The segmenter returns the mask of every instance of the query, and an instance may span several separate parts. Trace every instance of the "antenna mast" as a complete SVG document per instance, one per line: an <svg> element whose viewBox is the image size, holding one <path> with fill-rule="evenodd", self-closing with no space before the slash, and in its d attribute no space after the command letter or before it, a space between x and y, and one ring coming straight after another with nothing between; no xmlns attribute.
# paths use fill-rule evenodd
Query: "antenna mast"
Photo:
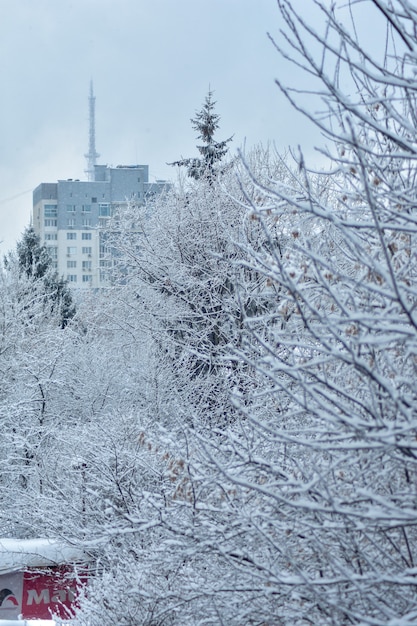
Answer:
<svg viewBox="0 0 417 626"><path fill-rule="evenodd" d="M84 156L87 160L87 168L85 172L89 181L94 181L94 168L97 159L100 155L96 152L95 143L95 97L93 93L93 82L91 79L90 84L89 107L89 152Z"/></svg>

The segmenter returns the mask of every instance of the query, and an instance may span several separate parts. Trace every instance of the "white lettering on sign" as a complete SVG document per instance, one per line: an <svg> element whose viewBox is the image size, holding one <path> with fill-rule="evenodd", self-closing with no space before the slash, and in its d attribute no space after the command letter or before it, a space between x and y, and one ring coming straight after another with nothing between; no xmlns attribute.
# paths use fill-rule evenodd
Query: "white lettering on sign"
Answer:
<svg viewBox="0 0 417 626"><path fill-rule="evenodd" d="M37 590L33 589L27 591L28 594L27 599L27 605L31 605L34 604L38 605L42 603L44 604L57 603L63 603L67 601L67 600L72 603L75 599L76 590L69 588L67 590L63 589L57 590L54 591L54 595L50 597L50 589L43 589L38 592Z"/></svg>
<svg viewBox="0 0 417 626"><path fill-rule="evenodd" d="M66 600L66 591L64 590L57 590L51 599L51 602L55 603L60 602L65 602Z"/></svg>
<svg viewBox="0 0 417 626"><path fill-rule="evenodd" d="M49 589L45 589L41 590L39 594L38 594L37 590L28 590L28 594L27 605L32 605L33 603L38 604L42 603L49 604L50 602L50 596Z"/></svg>

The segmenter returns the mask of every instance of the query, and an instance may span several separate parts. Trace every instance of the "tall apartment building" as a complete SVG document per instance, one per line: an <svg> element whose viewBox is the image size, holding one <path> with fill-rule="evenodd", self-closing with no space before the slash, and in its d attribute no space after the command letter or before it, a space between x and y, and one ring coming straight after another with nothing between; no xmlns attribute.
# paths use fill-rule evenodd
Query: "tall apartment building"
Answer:
<svg viewBox="0 0 417 626"><path fill-rule="evenodd" d="M42 243L46 245L58 274L66 279L73 287L82 288L106 286L106 268L108 261L106 246L106 230L109 219L115 207L119 207L131 201L141 205L149 196L161 193L167 186L166 181L149 182L148 165L120 165L114 168L106 165L97 165L96 160L99 156L95 148L95 101L92 82L90 86L89 108L90 116L89 151L85 156L87 160L87 180L60 180L55 183L42 183L33 191L33 203L32 224Z"/></svg>
<svg viewBox="0 0 417 626"><path fill-rule="evenodd" d="M42 183L33 191L33 207L32 224L42 243L46 245L58 274L64 276L73 287L102 287L106 285L106 267L108 260L105 242L108 221L115 207L120 207L131 201L141 205L149 196L161 193L166 186L166 181L148 182L148 165L135 165L111 167L104 165L94 165L94 180L85 181L68 179L52 183Z"/></svg>

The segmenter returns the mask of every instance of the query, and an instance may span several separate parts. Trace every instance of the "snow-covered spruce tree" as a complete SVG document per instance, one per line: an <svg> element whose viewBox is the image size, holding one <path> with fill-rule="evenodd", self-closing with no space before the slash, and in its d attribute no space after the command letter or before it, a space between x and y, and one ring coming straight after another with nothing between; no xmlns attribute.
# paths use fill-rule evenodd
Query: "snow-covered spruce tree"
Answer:
<svg viewBox="0 0 417 626"><path fill-rule="evenodd" d="M127 299L132 300L132 289L138 292L133 301L145 326L151 325L150 334L153 339L155 352L160 360L160 370L173 377L175 381L173 388L181 389L182 398L189 397L208 423L230 419L227 408L229 389L244 375L237 366L223 359L222 353L238 320L240 302L235 290L232 263L236 250L233 238L239 239L239 205L228 198L222 187L233 187L237 194L236 172L232 172L230 164L221 168L220 163L227 151L227 141L215 142L214 135L219 123L219 116L214 113L214 103L210 91L203 109L192 121L205 145L198 148L204 158L177 162L176 165L186 165L193 181L174 189L141 208L133 205L115 216L109 235L109 243L117 253L122 283L126 281L126 271L130 277L127 281Z"/></svg>
<svg viewBox="0 0 417 626"><path fill-rule="evenodd" d="M45 302L50 308L51 312L60 311L61 327L64 328L75 314L75 306L70 291L66 282L63 278L59 278L57 273L54 269L46 246L41 246L39 237L35 232L32 226L26 228L21 239L17 244L16 249L17 261L21 272L32 282L41 281L45 294ZM5 259L5 266L6 270L13 265L13 253L10 253Z"/></svg>
<svg viewBox="0 0 417 626"><path fill-rule="evenodd" d="M209 90L201 111L196 112L195 117L191 119L192 127L198 133L196 138L202 141L202 145L198 145L197 148L201 156L198 158L184 158L170 164L174 166L186 167L188 176L195 179L205 178L211 181L219 169L220 171L220 162L226 155L228 151L227 145L232 139L232 137L222 141L215 141L215 132L219 127L220 115L214 112L216 103L213 99L213 92Z"/></svg>

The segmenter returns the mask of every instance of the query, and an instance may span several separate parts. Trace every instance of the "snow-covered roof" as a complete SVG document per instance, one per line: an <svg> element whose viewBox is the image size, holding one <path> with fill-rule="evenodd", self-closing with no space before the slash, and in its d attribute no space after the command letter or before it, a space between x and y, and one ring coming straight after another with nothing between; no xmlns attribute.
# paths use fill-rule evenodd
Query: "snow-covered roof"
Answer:
<svg viewBox="0 0 417 626"><path fill-rule="evenodd" d="M23 620L25 621L19 620L0 620L0 626L30 626L31 622L32 624L34 623L29 621ZM42 624L50 623L48 624L55 625L55 622L51 621L46 622L44 621L43 620Z"/></svg>
<svg viewBox="0 0 417 626"><path fill-rule="evenodd" d="M84 551L61 541L44 538L20 540L16 539L5 538L0 540L0 574L31 568L54 566L77 562L85 562L89 560Z"/></svg>

